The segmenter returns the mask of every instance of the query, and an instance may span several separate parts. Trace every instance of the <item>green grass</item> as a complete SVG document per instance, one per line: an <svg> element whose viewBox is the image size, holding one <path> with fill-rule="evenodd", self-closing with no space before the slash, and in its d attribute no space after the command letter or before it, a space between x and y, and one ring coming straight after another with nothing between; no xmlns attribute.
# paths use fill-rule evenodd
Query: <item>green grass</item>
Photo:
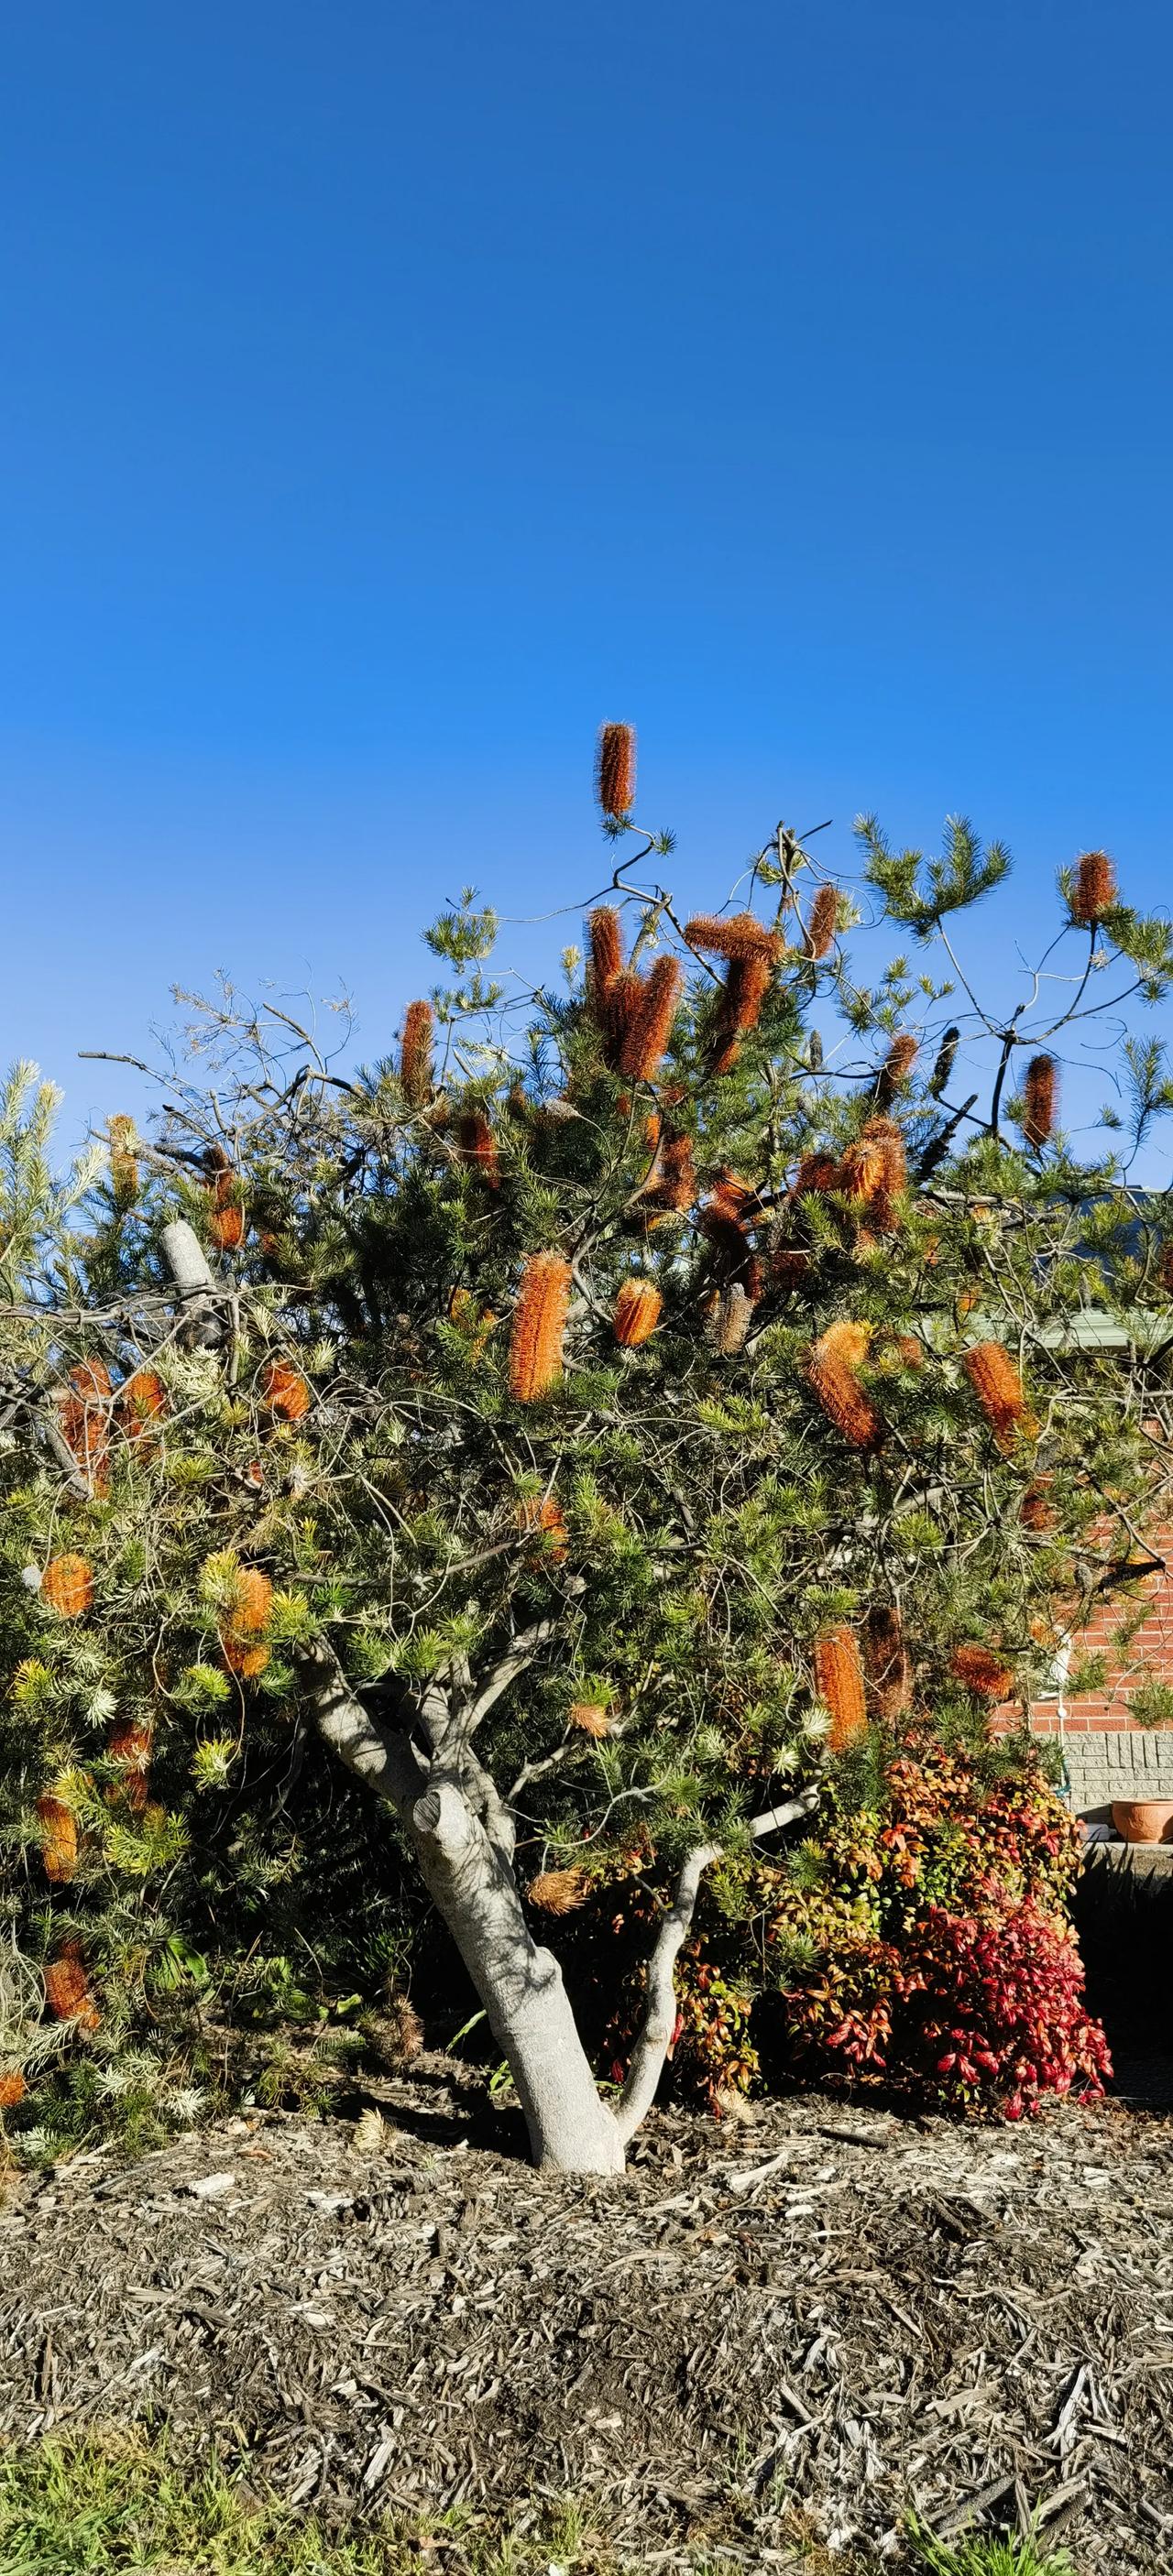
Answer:
<svg viewBox="0 0 1173 2576"><path fill-rule="evenodd" d="M0 2576L638 2576L638 2562L615 2557L572 2508L521 2535L468 2514L392 2522L347 2533L327 2533L319 2524L271 2498L259 2497L215 2467L185 2474L169 2460L164 2432L153 2443L140 2436L76 2444L50 2442L0 2455ZM914 2532L908 2541L912 2564L926 2576L1078 2576L1066 2554L1043 2555L1030 2541L962 2540L951 2547ZM868 2576L860 2561L833 2560L797 2542L793 2576ZM711 2545L692 2560L693 2576L740 2576L746 2562Z"/></svg>

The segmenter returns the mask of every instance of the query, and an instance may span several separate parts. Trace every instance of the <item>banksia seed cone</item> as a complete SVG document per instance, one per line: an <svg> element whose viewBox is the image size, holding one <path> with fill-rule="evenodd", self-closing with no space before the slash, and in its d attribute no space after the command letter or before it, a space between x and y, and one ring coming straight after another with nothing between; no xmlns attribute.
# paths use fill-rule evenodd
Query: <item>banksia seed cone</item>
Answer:
<svg viewBox="0 0 1173 2576"><path fill-rule="evenodd" d="M625 817L634 802L636 781L636 736L634 727L625 723L607 723L601 729L598 741L596 772L596 791L603 814L616 820Z"/></svg>
<svg viewBox="0 0 1173 2576"><path fill-rule="evenodd" d="M974 1345L964 1354L963 1365L1000 1451L1007 1455L1013 1450L1016 1431L1028 1432L1034 1428L1027 1413L1025 1397L1019 1372L1010 1355L999 1342L991 1341Z"/></svg>
<svg viewBox="0 0 1173 2576"><path fill-rule="evenodd" d="M815 1641L814 1658L816 1689L832 1720L827 1740L832 1753L841 1753L867 1730L864 1678L856 1639L851 1629L844 1625L827 1630Z"/></svg>
<svg viewBox="0 0 1173 2576"><path fill-rule="evenodd" d="M733 916L695 916L684 925L684 937L689 946L703 953L716 956L728 961L762 958L772 965L777 963L784 952L784 943L779 934L768 929L748 910Z"/></svg>
<svg viewBox="0 0 1173 2576"><path fill-rule="evenodd" d="M564 1562L567 1552L567 1535L565 1518L561 1508L553 1496L524 1497L518 1506L517 1517L519 1528L524 1532L547 1537L552 1543L543 1552L554 1562Z"/></svg>
<svg viewBox="0 0 1173 2576"><path fill-rule="evenodd" d="M461 1114L457 1121L457 1138L460 1154L465 1163L476 1170L487 1187L495 1191L501 1186L496 1144L486 1114L480 1110L471 1110Z"/></svg>
<svg viewBox="0 0 1173 2576"><path fill-rule="evenodd" d="M570 1266L556 1253L546 1252L533 1256L525 1266L515 1310L510 1353L510 1391L516 1400L527 1404L548 1393L560 1380L563 1368L563 1344L571 1284Z"/></svg>
<svg viewBox="0 0 1173 2576"><path fill-rule="evenodd" d="M15 2108L24 2100L27 2089L25 2077L18 2068L0 2069L0 2112Z"/></svg>
<svg viewBox="0 0 1173 2576"><path fill-rule="evenodd" d="M614 1309L613 1326L616 1341L623 1347L634 1348L646 1342L654 1331L662 1310L661 1292L648 1280L628 1279L620 1286Z"/></svg>
<svg viewBox="0 0 1173 2576"><path fill-rule="evenodd" d="M822 1410L854 1447L866 1451L877 1446L880 1434L879 1418L851 1368L838 1357L820 1354L817 1343L808 1353L804 1365L804 1374Z"/></svg>
<svg viewBox="0 0 1173 2576"><path fill-rule="evenodd" d="M118 1765L122 1773L121 1791L133 1813L141 1813L146 1803L153 1738L151 1726L132 1720L124 1720L112 1729L107 1749L109 1759Z"/></svg>
<svg viewBox="0 0 1173 2576"><path fill-rule="evenodd" d="M605 1738L610 1734L609 1720L605 1709L601 1704L575 1702L568 1711L568 1725L599 1741Z"/></svg>
<svg viewBox="0 0 1173 2576"><path fill-rule="evenodd" d="M734 1284L724 1290L717 1300L708 1327L710 1341L717 1354L723 1357L735 1356L744 1349L752 1318L753 1302L741 1284Z"/></svg>
<svg viewBox="0 0 1173 2576"><path fill-rule="evenodd" d="M153 1369L146 1368L135 1371L119 1390L118 1404L121 1423L127 1437L132 1440L140 1438L151 1422L158 1419L167 1409L166 1391L161 1379Z"/></svg>
<svg viewBox="0 0 1173 2576"><path fill-rule="evenodd" d="M44 1972L46 1998L55 2019L73 2021L86 2030L95 2030L99 2026L100 2016L92 1997L78 1940L72 1939L65 1943L55 1959L47 1963Z"/></svg>
<svg viewBox="0 0 1173 2576"><path fill-rule="evenodd" d="M838 897L836 889L828 883L818 889L813 901L806 930L806 944L808 957L813 961L821 960L829 950L836 932L838 920Z"/></svg>
<svg viewBox="0 0 1173 2576"><path fill-rule="evenodd" d="M111 1117L108 1128L111 1180L116 1199L123 1208L132 1203L137 1196L139 1184L139 1167L134 1151L135 1123L132 1117L124 1114Z"/></svg>
<svg viewBox="0 0 1173 2576"><path fill-rule="evenodd" d="M1028 1064L1024 1084L1024 1110L1023 1131L1026 1145L1037 1151L1051 1136L1055 1121L1057 1077L1055 1058L1043 1052L1032 1058Z"/></svg>
<svg viewBox="0 0 1173 2576"><path fill-rule="evenodd" d="M91 1606L94 1591L93 1574L90 1564L81 1555L66 1553L50 1561L45 1569L41 1585L42 1596L59 1617L69 1619L83 1615Z"/></svg>
<svg viewBox="0 0 1173 2576"><path fill-rule="evenodd" d="M589 914L588 925L591 954L590 981L591 998L596 1010L606 999L623 967L623 932L619 914L613 907L601 907Z"/></svg>
<svg viewBox="0 0 1173 2576"><path fill-rule="evenodd" d="M1083 853L1078 861L1070 901L1071 918L1078 926L1093 927L1118 900L1118 891L1114 863L1105 851Z"/></svg>
<svg viewBox="0 0 1173 2576"><path fill-rule="evenodd" d="M960 1038L960 1029L952 1025L943 1034L928 1087L930 1098L939 1099L949 1083L955 1061Z"/></svg>
<svg viewBox="0 0 1173 2576"><path fill-rule="evenodd" d="M433 1070L433 1010L428 1000L416 999L409 1004L404 1017L400 1057L400 1084L407 1104L416 1110L424 1105L432 1088Z"/></svg>
<svg viewBox="0 0 1173 2576"><path fill-rule="evenodd" d="M311 1394L306 1380L292 1364L273 1360L266 1365L261 1378L261 1396L266 1408L278 1419L291 1423L303 1420L310 1410Z"/></svg>
<svg viewBox="0 0 1173 2576"><path fill-rule="evenodd" d="M918 1040L908 1032L895 1037L876 1079L875 1092L878 1107L884 1109L888 1107L910 1070L918 1052Z"/></svg>
<svg viewBox="0 0 1173 2576"><path fill-rule="evenodd" d="M1012 1691L1014 1680L1013 1670L993 1651L980 1643L967 1643L957 1647L950 1660L950 1670L953 1676L975 1695L994 1702L1006 1699Z"/></svg>
<svg viewBox="0 0 1173 2576"><path fill-rule="evenodd" d="M52 1884L67 1884L75 1878L78 1855L78 1839L76 1819L68 1806L49 1793L36 1800L36 1814L41 1830L41 1854L46 1877Z"/></svg>
<svg viewBox="0 0 1173 2576"><path fill-rule="evenodd" d="M567 1914L583 1904L589 1883L586 1873L577 1867L542 1871L531 1880L527 1891L530 1902L537 1908L556 1916Z"/></svg>
<svg viewBox="0 0 1173 2576"><path fill-rule="evenodd" d="M784 1292L794 1290L804 1285L808 1279L810 1268L810 1255L803 1250L782 1246L773 1254L770 1267L774 1284Z"/></svg>
<svg viewBox="0 0 1173 2576"><path fill-rule="evenodd" d="M912 1679L910 1660L904 1645L899 1612L892 1605L875 1605L868 1611L864 1634L864 1658L871 1701L877 1715L889 1724L909 1706Z"/></svg>
<svg viewBox="0 0 1173 2576"><path fill-rule="evenodd" d="M630 1006L619 1056L618 1070L632 1080L654 1078L670 1038L683 984L683 970L678 960L666 955L657 960Z"/></svg>

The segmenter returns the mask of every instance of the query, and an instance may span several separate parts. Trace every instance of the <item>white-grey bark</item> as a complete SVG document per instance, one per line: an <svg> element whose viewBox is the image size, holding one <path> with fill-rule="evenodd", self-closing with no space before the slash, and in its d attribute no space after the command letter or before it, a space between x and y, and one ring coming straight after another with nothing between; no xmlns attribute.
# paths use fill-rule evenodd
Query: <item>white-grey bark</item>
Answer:
<svg viewBox="0 0 1173 2576"><path fill-rule="evenodd" d="M223 1337L223 1328L213 1308L216 1284L205 1254L191 1225L186 1219L176 1218L160 1229L160 1246L179 1293L181 1303L188 1317L187 1330L191 1341L207 1347L215 1346Z"/></svg>

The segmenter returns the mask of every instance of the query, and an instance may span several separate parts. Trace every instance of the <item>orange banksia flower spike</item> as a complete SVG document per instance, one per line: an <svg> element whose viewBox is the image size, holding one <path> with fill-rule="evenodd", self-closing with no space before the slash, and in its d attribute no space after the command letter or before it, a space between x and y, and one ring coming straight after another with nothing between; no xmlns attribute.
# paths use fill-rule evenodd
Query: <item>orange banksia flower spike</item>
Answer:
<svg viewBox="0 0 1173 2576"><path fill-rule="evenodd" d="M1077 863L1070 901L1071 918L1078 926L1092 928L1119 899L1114 863L1105 851L1083 853Z"/></svg>
<svg viewBox="0 0 1173 2576"><path fill-rule="evenodd" d="M622 1283L614 1307L613 1326L616 1341L623 1347L631 1348L638 1347L647 1341L656 1328L662 1309L662 1295L650 1280L629 1279Z"/></svg>
<svg viewBox="0 0 1173 2576"><path fill-rule="evenodd" d="M261 1380L261 1396L266 1408L278 1419L292 1424L305 1418L311 1407L311 1392L306 1380L291 1363L271 1360L264 1368Z"/></svg>
<svg viewBox="0 0 1173 2576"><path fill-rule="evenodd" d="M1032 1435L1036 1427L1028 1413L1020 1373L1008 1351L997 1341L974 1344L963 1356L963 1365L999 1449L1006 1455L1013 1450L1016 1432Z"/></svg>
<svg viewBox="0 0 1173 2576"><path fill-rule="evenodd" d="M953 1676L977 1696L993 1702L1005 1700L1013 1691L1014 1677L1012 1668L987 1646L977 1642L960 1645L950 1658L950 1670Z"/></svg>
<svg viewBox="0 0 1173 2576"><path fill-rule="evenodd" d="M603 1740L610 1735L610 1723L605 1709L601 1704L576 1702L571 1707L568 1713L568 1725L596 1740Z"/></svg>
<svg viewBox="0 0 1173 2576"><path fill-rule="evenodd" d="M666 955L656 961L630 1009L619 1057L618 1070L630 1079L652 1079L658 1069L670 1037L683 986L683 969L677 959Z"/></svg>
<svg viewBox="0 0 1173 2576"><path fill-rule="evenodd" d="M830 949L838 925L838 893L832 885L824 884L818 890L812 903L806 930L807 956L814 961L821 960Z"/></svg>
<svg viewBox="0 0 1173 2576"><path fill-rule="evenodd" d="M814 1651L816 1693L830 1714L831 1724L827 1740L832 1753L842 1753L866 1731L866 1708L864 1676L854 1632L844 1624L825 1631L816 1641Z"/></svg>
<svg viewBox="0 0 1173 2576"><path fill-rule="evenodd" d="M565 1915L582 1905L590 1883L585 1872L576 1868L548 1870L538 1873L530 1883L527 1891L530 1902L536 1907L553 1915Z"/></svg>
<svg viewBox="0 0 1173 2576"><path fill-rule="evenodd" d="M126 1436L135 1441L167 1410L166 1390L160 1377L152 1368L136 1370L119 1389L118 1404L119 1417Z"/></svg>
<svg viewBox="0 0 1173 2576"><path fill-rule="evenodd" d="M102 1361L85 1361L74 1367L69 1376L70 1395L57 1405L60 1430L80 1468L97 1493L105 1490L108 1463L111 1391L110 1373Z"/></svg>
<svg viewBox="0 0 1173 2576"><path fill-rule="evenodd" d="M1023 1131L1026 1144L1033 1150L1039 1150L1052 1134L1055 1122L1057 1086L1057 1071L1055 1059L1048 1054L1042 1053L1032 1058L1027 1066L1023 1092L1024 1108Z"/></svg>
<svg viewBox="0 0 1173 2576"><path fill-rule="evenodd" d="M668 1213L686 1214L694 1204L697 1188L691 1139L686 1132L673 1136L666 1136L659 1147L654 1171L642 1194L644 1205Z"/></svg>
<svg viewBox="0 0 1173 2576"><path fill-rule="evenodd" d="M874 1335L874 1327L864 1322L843 1318L828 1326L814 1345L815 1354L821 1359L838 1360L854 1371L867 1357Z"/></svg>
<svg viewBox="0 0 1173 2576"><path fill-rule="evenodd" d="M877 1105L881 1110L888 1107L910 1071L918 1053L918 1040L909 1033L902 1033L894 1039L876 1079L875 1090Z"/></svg>
<svg viewBox="0 0 1173 2576"><path fill-rule="evenodd" d="M97 2030L100 2016L92 1996L83 1962L80 1941L71 1939L64 1943L56 1958L47 1963L44 1970L46 1997L55 2019L72 2021L88 2031Z"/></svg>
<svg viewBox="0 0 1173 2576"><path fill-rule="evenodd" d="M40 1588L42 1596L58 1617L70 1619L83 1615L91 1606L94 1593L93 1569L86 1559L77 1554L66 1553L51 1560L45 1568Z"/></svg>
<svg viewBox="0 0 1173 2576"><path fill-rule="evenodd" d="M111 1117L108 1128L110 1164L112 1186L119 1205L125 1208L137 1198L139 1185L139 1167L134 1148L136 1130L133 1118L124 1114Z"/></svg>
<svg viewBox="0 0 1173 2576"><path fill-rule="evenodd" d="M271 1658L270 1647L254 1642L268 1620L272 1604L273 1588L270 1578L258 1568L242 1568L237 1578L235 1600L228 1624L221 1632L221 1645L227 1667L241 1678L253 1679L265 1670Z"/></svg>
<svg viewBox="0 0 1173 2576"><path fill-rule="evenodd" d="M738 1058L741 1039L757 1025L764 1000L772 982L773 967L768 954L760 953L734 957L729 964L714 1026L710 1070L718 1078L730 1071Z"/></svg>
<svg viewBox="0 0 1173 2576"><path fill-rule="evenodd" d="M54 1795L46 1794L36 1800L36 1814L41 1830L41 1856L46 1877L52 1884L68 1884L76 1875L78 1852L78 1837L76 1819L68 1806Z"/></svg>
<svg viewBox="0 0 1173 2576"><path fill-rule="evenodd" d="M806 1379L822 1410L851 1445L861 1450L869 1450L878 1445L881 1427L879 1417L851 1367L837 1355L821 1353L817 1342L808 1352L804 1365Z"/></svg>
<svg viewBox="0 0 1173 2576"><path fill-rule="evenodd" d="M825 1193L835 1189L839 1175L839 1168L833 1156L824 1150L803 1157L798 1166L792 1193L797 1197L810 1193Z"/></svg>
<svg viewBox="0 0 1173 2576"><path fill-rule="evenodd" d="M18 2107L25 2097L27 2090L26 2080L21 2070L16 2068L0 2069L0 2112Z"/></svg>
<svg viewBox="0 0 1173 2576"><path fill-rule="evenodd" d="M563 1372L563 1347L571 1284L570 1266L557 1253L545 1252L532 1256L525 1266L515 1309L510 1352L510 1390L516 1400L527 1403L546 1395L560 1380Z"/></svg>
<svg viewBox="0 0 1173 2576"><path fill-rule="evenodd" d="M864 1658L868 1682L868 1693L878 1717L890 1723L908 1707L911 1698L912 1680L910 1659L905 1648L899 1611L892 1605L875 1605L868 1611L864 1634Z"/></svg>
<svg viewBox="0 0 1173 2576"><path fill-rule="evenodd" d="M480 1110L471 1110L461 1114L457 1121L457 1138L460 1154L465 1163L475 1170L488 1188L495 1191L501 1186L497 1148L487 1116Z"/></svg>
<svg viewBox="0 0 1173 2576"><path fill-rule="evenodd" d="M523 1532L546 1538L551 1542L543 1552L554 1562L563 1563L567 1554L567 1529L564 1515L560 1506L552 1496L541 1497L531 1496L522 1499L517 1512L518 1526Z"/></svg>
<svg viewBox="0 0 1173 2576"><path fill-rule="evenodd" d="M588 926L591 955L590 974L591 996L596 1010L607 997L624 964L622 926L618 912L611 906L597 908L589 915Z"/></svg>
<svg viewBox="0 0 1173 2576"><path fill-rule="evenodd" d="M1056 1526L1056 1513L1049 1496L1053 1479L1047 1473L1034 1479L1027 1488L1021 1505L1020 1518L1022 1526L1035 1533L1046 1533Z"/></svg>
<svg viewBox="0 0 1173 2576"><path fill-rule="evenodd" d="M751 912L745 911L733 916L693 916L684 926L684 937L689 946L704 954L716 956L728 961L763 959L771 966L777 964L784 952L784 942L779 934L766 928Z"/></svg>
<svg viewBox="0 0 1173 2576"><path fill-rule="evenodd" d="M624 818L634 803L636 783L636 731L629 723L605 723L599 733L596 766L596 791L603 814L617 820Z"/></svg>
<svg viewBox="0 0 1173 2576"><path fill-rule="evenodd" d="M407 1104L414 1109L422 1108L433 1086L433 1038L434 1020L432 1007L426 999L416 999L408 1005L404 1018L400 1056L400 1084Z"/></svg>
<svg viewBox="0 0 1173 2576"><path fill-rule="evenodd" d="M212 1208L208 1222L210 1238L219 1250L227 1251L237 1249L243 1240L245 1229L245 1213L239 1194L239 1181L230 1166L220 1171L214 1187Z"/></svg>

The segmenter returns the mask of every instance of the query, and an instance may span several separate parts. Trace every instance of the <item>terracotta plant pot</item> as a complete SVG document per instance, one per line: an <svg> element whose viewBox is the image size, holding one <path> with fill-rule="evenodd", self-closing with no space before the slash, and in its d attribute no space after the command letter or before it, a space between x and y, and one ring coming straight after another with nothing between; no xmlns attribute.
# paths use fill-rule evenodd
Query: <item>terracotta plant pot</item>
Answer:
<svg viewBox="0 0 1173 2576"><path fill-rule="evenodd" d="M1113 1802L1111 1812L1114 1825L1126 1842L1136 1844L1173 1843L1173 1799Z"/></svg>

